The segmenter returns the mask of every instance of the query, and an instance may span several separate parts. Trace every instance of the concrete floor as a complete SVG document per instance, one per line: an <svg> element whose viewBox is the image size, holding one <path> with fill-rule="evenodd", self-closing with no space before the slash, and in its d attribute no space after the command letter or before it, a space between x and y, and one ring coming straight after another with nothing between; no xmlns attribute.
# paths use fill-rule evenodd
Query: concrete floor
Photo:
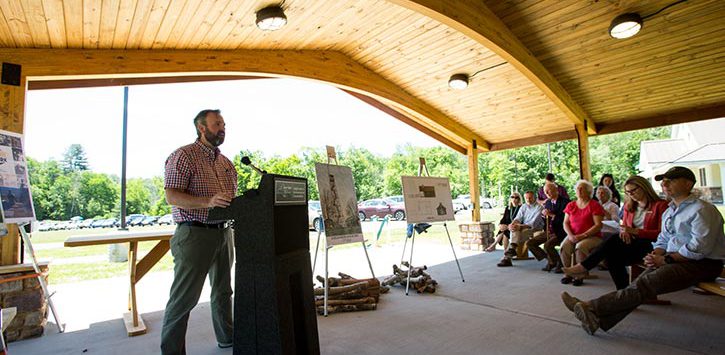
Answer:
<svg viewBox="0 0 725 355"><path fill-rule="evenodd" d="M599 279L589 280L581 287L559 284L560 276L539 271L543 264L533 260L514 262L515 267L502 269L495 267L501 252L486 254L458 251L466 282L461 282L455 262L450 261L431 266L450 257L450 247L417 240L414 265L427 264L431 275L440 282L439 292L432 294L405 296L402 288L396 287L382 297L377 311L338 314L317 318L322 354L391 354L400 353L433 354L542 354L585 353L594 354L631 353L683 354L688 353L724 354L725 350L725 298L717 296L700 296L686 290L664 296L674 303L670 306L642 306L608 333L599 331L595 336L588 336L574 317L561 303L559 294L565 290L580 298L591 298L614 289L607 272L598 271ZM62 320L69 325L68 332L59 335L51 321L43 337L11 343L8 348L12 354L158 354L159 337L170 277L170 273L152 273L140 285L140 308L149 330L148 334L130 338L126 336L120 316L125 304L125 293L108 291L125 287L125 279L113 279L70 285L59 285L56 303L64 311ZM207 290L191 316L187 336L188 354L230 354L231 350L217 349L211 326ZM400 259L400 246L370 251L378 277L391 267L391 260ZM331 266L337 260L357 260L356 276L367 277L369 271L360 250L348 250L331 256ZM91 299L87 296L93 288Z"/></svg>

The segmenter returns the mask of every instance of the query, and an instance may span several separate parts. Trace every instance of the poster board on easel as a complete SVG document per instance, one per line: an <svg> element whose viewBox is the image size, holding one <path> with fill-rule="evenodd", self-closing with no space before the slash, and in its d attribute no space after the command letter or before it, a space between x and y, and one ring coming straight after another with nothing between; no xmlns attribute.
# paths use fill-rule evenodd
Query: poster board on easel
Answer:
<svg viewBox="0 0 725 355"><path fill-rule="evenodd" d="M351 170L349 167L329 164L316 163L315 168L322 212L327 245L331 246L359 242L363 242L362 227L358 215L355 189Z"/></svg>
<svg viewBox="0 0 725 355"><path fill-rule="evenodd" d="M444 177L416 176L401 176L404 199L405 206L408 222L414 224L419 223L442 222L455 220L449 179Z"/></svg>
<svg viewBox="0 0 725 355"><path fill-rule="evenodd" d="M30 187L24 149L24 144L22 135L4 130L0 130L0 198L2 202L0 205L0 212L2 219L1 223L14 223L31 222L36 219Z"/></svg>

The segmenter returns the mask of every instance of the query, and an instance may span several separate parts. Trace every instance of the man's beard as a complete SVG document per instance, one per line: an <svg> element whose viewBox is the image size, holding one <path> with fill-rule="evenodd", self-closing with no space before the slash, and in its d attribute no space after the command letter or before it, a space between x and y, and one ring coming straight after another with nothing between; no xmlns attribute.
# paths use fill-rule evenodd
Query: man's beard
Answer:
<svg viewBox="0 0 725 355"><path fill-rule="evenodd" d="M205 139L211 144L216 147L220 146L224 141L224 137L225 139L223 132L221 135L212 133L213 132L207 131L204 134Z"/></svg>

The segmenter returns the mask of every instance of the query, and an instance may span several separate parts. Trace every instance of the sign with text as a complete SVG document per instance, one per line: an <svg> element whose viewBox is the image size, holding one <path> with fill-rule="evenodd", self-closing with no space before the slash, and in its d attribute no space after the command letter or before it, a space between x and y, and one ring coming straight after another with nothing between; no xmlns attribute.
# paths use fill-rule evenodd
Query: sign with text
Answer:
<svg viewBox="0 0 725 355"><path fill-rule="evenodd" d="M14 223L31 221L35 220L35 215L29 183L27 168L23 145L22 135L12 132L0 130L0 193L2 217L4 223Z"/></svg>
<svg viewBox="0 0 725 355"><path fill-rule="evenodd" d="M410 176L401 176L404 200L408 223L417 223L447 221L454 220L454 214L449 179L440 177Z"/></svg>

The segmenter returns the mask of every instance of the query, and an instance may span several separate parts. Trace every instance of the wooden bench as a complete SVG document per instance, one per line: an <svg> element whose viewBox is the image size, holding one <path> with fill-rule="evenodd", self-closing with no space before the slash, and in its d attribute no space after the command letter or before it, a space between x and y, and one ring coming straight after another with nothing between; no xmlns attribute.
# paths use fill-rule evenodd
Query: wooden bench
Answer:
<svg viewBox="0 0 725 355"><path fill-rule="evenodd" d="M129 301L128 308L130 312L124 314L123 317L128 336L133 336L146 333L147 329L137 310L136 294L136 290L135 286L142 278L166 253L170 248L169 242L173 234L173 230L157 230L155 231L116 231L103 234L91 235L70 236L63 244L67 247L76 247L109 244L129 243L128 255L129 271ZM159 241L142 259L137 260L138 248L138 242Z"/></svg>
<svg viewBox="0 0 725 355"><path fill-rule="evenodd" d="M697 287L710 293L715 294L722 296L725 296L725 267L720 276L720 278L712 282L704 282L698 283Z"/></svg>

